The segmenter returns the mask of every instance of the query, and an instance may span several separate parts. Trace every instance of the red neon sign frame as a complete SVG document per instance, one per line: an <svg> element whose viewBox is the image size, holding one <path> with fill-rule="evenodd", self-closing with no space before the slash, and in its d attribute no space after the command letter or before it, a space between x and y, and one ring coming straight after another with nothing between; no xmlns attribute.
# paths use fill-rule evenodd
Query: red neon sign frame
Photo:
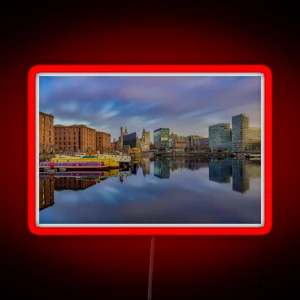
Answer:
<svg viewBox="0 0 300 300"><path fill-rule="evenodd" d="M28 79L28 223L29 229L33 234L42 235L263 235L269 233L272 227L272 74L270 69L263 65L36 65L29 70ZM36 112L36 77L38 73L76 73L106 73L128 73L132 72L151 73L169 72L184 73L262 73L264 76L264 96L265 101L264 114L264 137L265 159L264 163L265 171L264 177L265 181L264 188L264 225L260 227L196 227L192 228L180 227L159 228L147 227L140 228L118 227L73 227L69 228L63 227L37 227L35 214L36 210L36 200L35 196L36 184L36 167L35 163L36 155L36 136L35 132Z"/></svg>

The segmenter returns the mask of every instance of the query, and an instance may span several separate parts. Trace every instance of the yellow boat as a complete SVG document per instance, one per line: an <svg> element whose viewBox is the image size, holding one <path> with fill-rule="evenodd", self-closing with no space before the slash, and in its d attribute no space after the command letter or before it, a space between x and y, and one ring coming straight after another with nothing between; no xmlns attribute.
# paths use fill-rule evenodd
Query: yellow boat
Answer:
<svg viewBox="0 0 300 300"><path fill-rule="evenodd" d="M138 148L135 147L131 149L131 152L136 154L140 154L141 152L142 151Z"/></svg>
<svg viewBox="0 0 300 300"><path fill-rule="evenodd" d="M100 155L93 153L87 153L87 154L81 157L72 156L66 157L57 157L51 158L51 162L54 163L102 163L103 166L106 166L110 168L119 168L119 162L115 159L117 158L108 157L110 158L103 158L98 156Z"/></svg>

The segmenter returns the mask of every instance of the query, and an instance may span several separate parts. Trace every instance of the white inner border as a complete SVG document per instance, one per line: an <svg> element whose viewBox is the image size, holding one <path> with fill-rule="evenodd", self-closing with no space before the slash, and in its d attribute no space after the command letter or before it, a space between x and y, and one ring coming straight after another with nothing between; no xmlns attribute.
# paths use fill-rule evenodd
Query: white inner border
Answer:
<svg viewBox="0 0 300 300"><path fill-rule="evenodd" d="M47 73L38 73L36 76L36 118L35 122L36 126L36 135L37 139L36 144L36 154L39 152L39 77L42 76L110 76L114 77L117 76L180 76L189 76L198 77L207 76L261 76L261 133L261 208L261 224L39 224L39 181L37 180L39 177L39 156L36 155L36 212L35 211L36 221L36 226L42 228L53 228L57 227L72 228L78 228L82 227L89 228L93 227L96 228L155 228L159 227L170 228L256 228L263 227L265 222L265 187L264 183L265 173L265 168L264 164L265 160L265 147L264 143L265 131L264 115L265 111L265 79L263 73L231 73L227 72L213 73L206 72L192 73L188 72L180 73L171 72L159 73L149 73L145 72L125 73L95 72L91 73L87 72L74 73L70 72L64 72L58 73L51 72Z"/></svg>

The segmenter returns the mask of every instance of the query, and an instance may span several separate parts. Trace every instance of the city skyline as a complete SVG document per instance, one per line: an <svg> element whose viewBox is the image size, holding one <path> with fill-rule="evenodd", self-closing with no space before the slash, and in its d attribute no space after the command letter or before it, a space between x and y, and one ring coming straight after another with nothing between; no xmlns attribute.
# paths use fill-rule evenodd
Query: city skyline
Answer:
<svg viewBox="0 0 300 300"><path fill-rule="evenodd" d="M193 135L200 135L208 137L208 126L224 122L231 124L231 117L242 113L248 114L252 127L261 127L261 78L257 76L168 76L159 77L155 76L131 77L119 76L40 76L40 86L39 109L54 116L55 125L59 124L63 125L84 124L99 131L108 132L112 138L118 139L121 126L128 129L128 133L136 132L140 136L144 128L151 133L151 142L153 142L153 131L159 128L170 128L170 132L175 131L184 136Z"/></svg>

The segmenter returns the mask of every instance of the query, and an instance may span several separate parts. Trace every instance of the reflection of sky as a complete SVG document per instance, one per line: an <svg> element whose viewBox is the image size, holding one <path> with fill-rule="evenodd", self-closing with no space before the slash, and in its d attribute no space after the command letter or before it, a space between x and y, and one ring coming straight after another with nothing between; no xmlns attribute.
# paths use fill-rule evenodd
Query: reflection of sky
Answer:
<svg viewBox="0 0 300 300"><path fill-rule="evenodd" d="M144 177L142 168L139 168L137 175L132 175L124 178L122 184L118 177L109 178L84 190L76 191L69 190L55 191L55 205L40 211L40 223L112 223L118 224L125 223L212 223L260 223L260 178L250 178L250 189L243 194L232 190L232 182L220 184L209 180L209 169L207 163L197 170L191 170L183 168L175 172L170 171L170 179L162 179L153 175L154 167L151 161L150 173ZM260 168L260 164L253 167ZM247 164L243 167L247 170Z"/></svg>

